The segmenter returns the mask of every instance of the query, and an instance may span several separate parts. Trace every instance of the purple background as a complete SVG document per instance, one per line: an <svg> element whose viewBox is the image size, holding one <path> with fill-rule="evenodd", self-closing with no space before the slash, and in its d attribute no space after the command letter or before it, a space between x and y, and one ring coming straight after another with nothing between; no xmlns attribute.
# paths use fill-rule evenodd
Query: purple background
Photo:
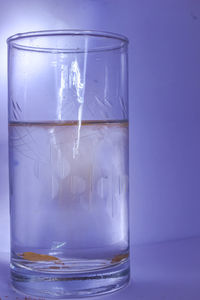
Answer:
<svg viewBox="0 0 200 300"><path fill-rule="evenodd" d="M199 216L200 206L200 139L199 135L200 127L200 83L200 0L68 0L7 0L0 3L0 152L0 251L9 251L8 183L7 155L7 75L6 38L14 33L34 30L55 29L93 29L117 32L128 36L130 40L129 54L130 88L130 162L131 176L130 181L131 193L130 197L131 223L131 239L134 244L175 239L200 235L200 220Z"/></svg>

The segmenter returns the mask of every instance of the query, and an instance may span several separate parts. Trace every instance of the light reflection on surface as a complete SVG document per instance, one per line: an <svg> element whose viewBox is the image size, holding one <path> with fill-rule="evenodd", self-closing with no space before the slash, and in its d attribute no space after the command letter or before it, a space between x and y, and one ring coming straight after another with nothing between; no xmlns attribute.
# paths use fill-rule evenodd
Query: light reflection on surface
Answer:
<svg viewBox="0 0 200 300"><path fill-rule="evenodd" d="M86 38L85 43L85 50L84 57L83 74L82 83L81 80L81 70L78 64L78 61L76 60L73 62L72 63L71 68L72 72L71 72L73 80L72 82L76 89L77 96L77 100L80 104L78 110L78 120L77 137L74 144L73 151L73 158L75 158L78 153L79 146L80 140L80 132L81 128L82 118L83 109L85 92L86 78L87 59L88 53L87 54L88 45L88 41Z"/></svg>
<svg viewBox="0 0 200 300"><path fill-rule="evenodd" d="M57 114L58 120L62 120L63 100L64 102L65 96L65 90L68 86L67 82L68 76L68 66L64 65L61 65L60 76L60 85L58 97L57 112Z"/></svg>

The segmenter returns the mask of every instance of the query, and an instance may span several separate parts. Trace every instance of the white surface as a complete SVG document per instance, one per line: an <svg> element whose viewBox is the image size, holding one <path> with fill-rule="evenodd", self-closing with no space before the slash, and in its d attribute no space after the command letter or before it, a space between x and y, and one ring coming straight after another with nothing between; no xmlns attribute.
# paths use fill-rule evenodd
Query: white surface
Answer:
<svg viewBox="0 0 200 300"><path fill-rule="evenodd" d="M116 293L98 298L91 298L89 299L114 300L119 300L123 299L130 300L200 300L200 238L194 238L192 239L188 239L170 242L140 246L134 247L131 254L132 266L132 279L128 287ZM0 258L0 296L2 300L8 299L10 300L15 299L22 300L26 299L33 300L40 300L37 298L28 298L22 297L11 290L9 282L9 270L8 263L9 257L8 253L1 253Z"/></svg>

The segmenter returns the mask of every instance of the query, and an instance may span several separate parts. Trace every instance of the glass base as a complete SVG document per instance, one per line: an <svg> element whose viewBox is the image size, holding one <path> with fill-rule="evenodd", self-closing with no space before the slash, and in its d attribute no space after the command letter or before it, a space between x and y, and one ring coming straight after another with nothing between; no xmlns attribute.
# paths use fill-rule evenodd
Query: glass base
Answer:
<svg viewBox="0 0 200 300"><path fill-rule="evenodd" d="M49 273L44 273L27 270L11 264L11 276L13 288L22 293L28 295L39 297L58 299L69 298L86 297L100 295L108 293L114 292L124 287L128 284L130 276L129 261L127 261L117 265L99 270L94 270L89 272L75 273L77 272L63 274Z"/></svg>

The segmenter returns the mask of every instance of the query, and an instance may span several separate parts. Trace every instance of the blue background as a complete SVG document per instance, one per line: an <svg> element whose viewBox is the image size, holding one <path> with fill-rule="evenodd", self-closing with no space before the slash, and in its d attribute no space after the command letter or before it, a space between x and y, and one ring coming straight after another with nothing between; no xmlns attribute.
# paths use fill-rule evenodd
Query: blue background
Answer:
<svg viewBox="0 0 200 300"><path fill-rule="evenodd" d="M7 54L6 37L19 32L49 29L85 29L102 30L120 33L128 36L130 41L129 52L129 89L130 111L130 189L131 240L132 244L137 244L190 237L200 235L200 220L199 216L200 206L200 101L200 1L195 0L67 0L9 0L0 2L0 173L0 251L8 251L9 247L8 173L7 162Z"/></svg>

